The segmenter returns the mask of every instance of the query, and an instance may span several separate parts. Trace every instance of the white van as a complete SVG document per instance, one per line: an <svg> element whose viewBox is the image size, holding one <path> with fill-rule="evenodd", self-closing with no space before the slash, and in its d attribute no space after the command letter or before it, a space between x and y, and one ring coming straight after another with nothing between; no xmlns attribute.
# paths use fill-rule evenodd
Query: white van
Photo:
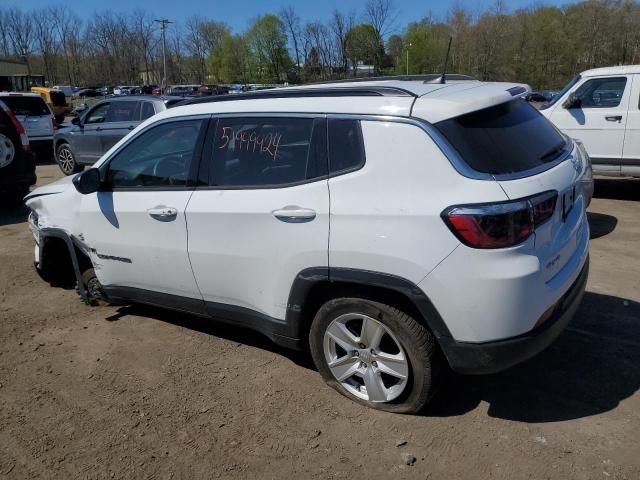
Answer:
<svg viewBox="0 0 640 480"><path fill-rule="evenodd" d="M549 119L561 130L569 136L582 142L592 160L594 173L617 176L621 175L640 176L640 65L630 65L592 69L575 76L550 103L542 107L541 113Z"/></svg>

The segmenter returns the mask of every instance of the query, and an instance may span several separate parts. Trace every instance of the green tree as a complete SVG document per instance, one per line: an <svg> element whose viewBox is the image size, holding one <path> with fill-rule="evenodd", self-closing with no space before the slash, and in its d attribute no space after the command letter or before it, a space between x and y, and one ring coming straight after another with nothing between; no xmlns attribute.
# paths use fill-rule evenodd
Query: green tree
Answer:
<svg viewBox="0 0 640 480"><path fill-rule="evenodd" d="M375 65L378 56L383 47L379 41L379 37L372 25L368 24L361 24L354 27L347 33L346 40L346 55L351 62L353 70L353 75L356 76L357 70L357 66L359 62L370 65Z"/></svg>
<svg viewBox="0 0 640 480"><path fill-rule="evenodd" d="M285 26L278 16L270 14L258 18L246 33L246 39L251 51L251 58L255 73L261 82L281 82L286 80L288 72L293 65L287 47L287 36Z"/></svg>
<svg viewBox="0 0 640 480"><path fill-rule="evenodd" d="M211 51L209 58L209 71L215 81L221 83L246 83L250 81L249 74L249 67L248 63L250 54L246 41L242 36L235 36L227 33L221 38L219 48Z"/></svg>

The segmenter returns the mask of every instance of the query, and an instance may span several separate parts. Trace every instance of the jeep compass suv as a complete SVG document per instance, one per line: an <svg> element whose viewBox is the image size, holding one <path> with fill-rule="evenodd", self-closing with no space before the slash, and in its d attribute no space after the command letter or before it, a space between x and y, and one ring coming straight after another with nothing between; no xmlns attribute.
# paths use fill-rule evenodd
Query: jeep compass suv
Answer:
<svg viewBox="0 0 640 480"><path fill-rule="evenodd" d="M430 400L443 368L474 374L496 372L529 358L548 346L567 324L581 300L587 278L589 234L585 191L592 181L589 160L582 147L560 133L520 96L528 90L521 85L454 80L446 84L412 79L337 83L200 99L162 112L146 121L108 151L90 170L35 190L27 202L32 211L30 225L36 240L36 265L45 278L66 274L89 304L96 299L148 303L257 330L284 347L309 348L320 374L335 390L363 404L391 412L416 412Z"/></svg>

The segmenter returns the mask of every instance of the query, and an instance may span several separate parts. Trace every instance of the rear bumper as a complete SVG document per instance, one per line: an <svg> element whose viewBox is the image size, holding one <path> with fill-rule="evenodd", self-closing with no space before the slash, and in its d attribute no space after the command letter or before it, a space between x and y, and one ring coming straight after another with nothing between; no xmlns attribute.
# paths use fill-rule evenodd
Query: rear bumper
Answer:
<svg viewBox="0 0 640 480"><path fill-rule="evenodd" d="M589 268L588 257L579 275L572 285L559 301L555 311L543 324L528 333L507 339L493 342L479 343L458 342L452 338L440 338L440 344L451 367L454 371L464 374L490 374L509 368L534 356L550 345L560 334L571 320L581 301L585 290Z"/></svg>

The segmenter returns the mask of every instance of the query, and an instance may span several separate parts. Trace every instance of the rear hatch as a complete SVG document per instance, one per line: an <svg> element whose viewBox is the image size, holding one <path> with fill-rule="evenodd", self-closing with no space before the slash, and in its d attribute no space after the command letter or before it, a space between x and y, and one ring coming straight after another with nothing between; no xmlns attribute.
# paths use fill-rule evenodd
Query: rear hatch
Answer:
<svg viewBox="0 0 640 480"><path fill-rule="evenodd" d="M31 139L36 140L40 137L52 137L53 131L52 114L45 102L40 96L8 95L1 98L12 111L18 120L26 130L27 136Z"/></svg>
<svg viewBox="0 0 640 480"><path fill-rule="evenodd" d="M539 259L545 282L551 282L573 258L580 241L585 241L585 227L584 214L586 200L579 181L585 167L582 154L573 141L559 133L555 127L524 100L516 99L439 122L434 125L447 139L469 167L483 176L494 177L510 200L523 199L551 192L557 193L553 214L545 215L543 223L535 226L534 235L534 253Z"/></svg>

